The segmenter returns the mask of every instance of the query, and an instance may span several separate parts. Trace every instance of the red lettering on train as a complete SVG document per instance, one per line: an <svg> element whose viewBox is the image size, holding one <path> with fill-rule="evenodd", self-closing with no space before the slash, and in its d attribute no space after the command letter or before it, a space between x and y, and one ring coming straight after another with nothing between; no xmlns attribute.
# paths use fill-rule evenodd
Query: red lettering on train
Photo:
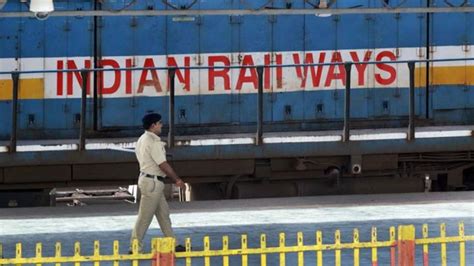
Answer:
<svg viewBox="0 0 474 266"><path fill-rule="evenodd" d="M184 84L185 85L183 89L187 91L190 91L190 80L191 82L190 75L190 70L191 69L188 68L184 69L184 74L183 76L182 70L178 69L176 71L176 76L179 82ZM175 58L173 57L168 57L167 60L167 65L170 67L178 67L178 65ZM184 57L184 66L189 68L190 64L190 58L191 57L188 56Z"/></svg>
<svg viewBox="0 0 474 266"><path fill-rule="evenodd" d="M276 72L277 88L281 89L283 86L283 69L282 67L278 67L276 68ZM283 59L283 58L282 54L276 54L276 64L278 65L282 65Z"/></svg>
<svg viewBox="0 0 474 266"><path fill-rule="evenodd" d="M114 80L113 84L109 87L105 87L104 80L104 76L106 73L102 71L98 72L98 83L100 87L99 92L104 95L111 94L113 94L119 90L121 78L121 72L118 70L114 70L116 71L113 71L114 76ZM114 69L120 68L120 66L118 62L112 59L104 59L99 62L99 63L102 68L106 66L109 66Z"/></svg>
<svg viewBox="0 0 474 266"><path fill-rule="evenodd" d="M81 89L83 84L81 75L80 71L76 71L72 72L67 72L67 95L73 95L73 74ZM68 60L67 59L66 64L68 70L78 70L78 68L74 60ZM86 84L87 95L88 94L90 94L90 86L91 76L89 71L88 76L88 84ZM88 59L84 61L84 68L86 69L90 69L91 67L91 60Z"/></svg>
<svg viewBox="0 0 474 266"><path fill-rule="evenodd" d="M209 66L211 67L209 70L208 77L209 91L214 91L215 89L215 79L216 77L220 77L224 79L224 89L226 90L230 90L230 81L229 74L230 68L218 69L211 68L217 65L215 64L218 63L222 64L227 67L230 66L230 61L228 57L224 56L209 56L208 61Z"/></svg>
<svg viewBox="0 0 474 266"><path fill-rule="evenodd" d="M375 79L379 84L384 85L389 85L393 83L396 79L397 75L396 69L392 66L382 63L378 63L380 64L376 64L376 67L385 72L388 74L388 77L384 77L382 74L376 73L375 75ZM377 55L376 60L377 61L381 61L385 58L387 58L392 61L396 61L396 57L394 53L390 51L383 51Z"/></svg>
<svg viewBox="0 0 474 266"><path fill-rule="evenodd" d="M275 54L275 59L276 63L274 64L273 65L277 65L278 66L273 68L267 67L264 68L264 88L266 89L270 89L271 87L271 80L273 76L273 73L276 72L276 88L281 89L283 84L282 83L283 78L282 75L282 67L279 66L282 65L282 54ZM265 66L272 65L271 58L271 54L265 54L264 57L264 64Z"/></svg>
<svg viewBox="0 0 474 266"><path fill-rule="evenodd" d="M302 73L301 66L296 66L296 71L297 77L301 80L300 87L301 88L307 87L306 86L307 74L309 67L311 70L312 86L314 87L318 87L320 86L322 74L323 66L304 66L304 73ZM304 64L314 64L314 62L313 53L307 53L304 60ZM326 53L322 51L319 55L318 63L324 63L326 55ZM295 64L301 64L300 62L299 53L294 53L293 55L293 59Z"/></svg>
<svg viewBox="0 0 474 266"><path fill-rule="evenodd" d="M346 76L345 69L343 64L340 64L336 65L330 65L329 68L325 84L326 88L327 87L331 86L332 82L336 80L341 80L342 83L345 87L345 82ZM331 59L331 63L342 63L342 57L340 53L341 52L334 52ZM338 71L336 73L336 69L337 67Z"/></svg>
<svg viewBox="0 0 474 266"><path fill-rule="evenodd" d="M140 71L138 85L133 84L133 73L139 71L126 70L123 78L122 72L118 70L107 72L98 72L97 79L100 94L111 95L119 93L123 81L125 95L131 95L135 91L139 94L143 93L146 87L153 87L154 92L163 93L163 88L158 74L165 75L166 70L146 69ZM223 55L213 55L208 57L208 77L209 91L214 91L216 87L216 80L222 79L224 90L231 90L232 85L237 90L241 90L246 83L251 83L255 90L258 86L258 77L255 65L256 56L248 54L243 56L241 66L238 77L232 82L229 68L218 68L231 66L231 60L229 56ZM332 86L333 82L339 81L345 86L346 72L343 64L335 64L327 66L295 66L296 76L285 77L290 80L296 78L300 80L298 87L303 88L310 86L314 88ZM91 60L87 59L82 62L71 60L58 60L56 66L58 70L74 70L65 74L61 72L56 73L56 96L74 95L74 89L82 86L82 79L79 69L84 68L91 68ZM263 55L264 73L264 89L268 90L272 88L272 82L276 82L276 88L283 88L283 54L272 54L268 53ZM396 57L393 52L386 50L375 54L375 61L379 62L375 65L376 70L373 77L378 84L385 85L390 85L394 83L397 77L397 71L394 66L383 62L388 60L395 61ZM191 67L191 56L185 56L180 63L175 57L166 57L166 65L170 67L177 67L176 78L178 82L184 85L182 89L188 93L191 89L191 70L179 68L180 66ZM347 60L353 61L357 72L358 86L364 86L367 82L367 64L362 64L371 60L373 52L368 50L363 53L355 51L349 51ZM297 65L302 64L327 63L328 53L323 51L318 53L306 53L303 59L299 53L291 53L293 63ZM113 69L121 67L121 63L115 59L110 58L99 61L99 66ZM330 63L343 63L342 53L336 51L331 54ZM144 59L143 68L156 68L155 59L150 57ZM124 63L126 68L136 67L135 58L125 58ZM92 81L90 71L87 92L89 95ZM308 85L308 78L311 74L311 85ZM270 69L269 65L276 66ZM106 87L105 80L109 81ZM328 71L323 71L325 67Z"/></svg>
<svg viewBox="0 0 474 266"><path fill-rule="evenodd" d="M62 96L63 94L63 72L57 72L56 87L56 92L58 96ZM63 70L64 65L63 61L57 61L57 69L59 70Z"/></svg>
<svg viewBox="0 0 474 266"><path fill-rule="evenodd" d="M258 85L258 77L257 73L252 56L250 55L246 55L243 57L242 64L243 68L240 68L239 75L236 87L236 90L241 90L244 83L253 83L254 89L257 89ZM247 70L249 70L250 74L246 76ZM250 67L245 67L245 66L249 66Z"/></svg>
<svg viewBox="0 0 474 266"><path fill-rule="evenodd" d="M149 87L150 86L154 87L155 91L158 92L162 92L162 88L160 82L157 72L157 70L153 69L144 69L141 74L138 88L137 93L143 93L145 87ZM154 62L152 58L146 58L143 67L146 68L155 68L155 66ZM151 79L147 79L148 70L151 74Z"/></svg>
<svg viewBox="0 0 474 266"><path fill-rule="evenodd" d="M125 77L125 93L128 94L132 94L132 71L130 70L126 70ZM132 68L134 65L134 59L132 62L132 59L126 59L126 68Z"/></svg>
<svg viewBox="0 0 474 266"><path fill-rule="evenodd" d="M357 52L352 51L354 52L350 52L351 57L353 62L355 63L355 67L358 73L358 85L362 86L363 85L365 84L365 80L366 72L365 74L368 65L366 64L358 64L356 63L360 62ZM365 55L364 56L363 62L369 62L372 54L372 51L366 51Z"/></svg>

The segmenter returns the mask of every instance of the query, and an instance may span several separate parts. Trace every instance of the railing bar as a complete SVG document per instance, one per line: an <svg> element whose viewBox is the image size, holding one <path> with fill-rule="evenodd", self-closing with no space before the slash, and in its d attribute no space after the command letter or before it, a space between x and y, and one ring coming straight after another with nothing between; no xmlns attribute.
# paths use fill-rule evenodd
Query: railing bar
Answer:
<svg viewBox="0 0 474 266"><path fill-rule="evenodd" d="M395 249L396 244L395 237L395 228L390 226L390 241L384 241L378 242L376 229L372 227L371 242L359 242L358 232L355 228L353 242L349 243L341 243L340 231L336 230L335 240L335 244L323 245L322 240L322 234L319 230L316 234L316 244L305 246L302 232L297 232L297 246L286 246L284 233L279 233L279 245L275 247L267 247L266 236L262 234L260 238L260 248L248 248L247 235L242 235L242 245L240 249L228 249L228 240L227 236L223 237L223 246L222 250L210 250L210 241L206 244L203 251L191 251L190 243L190 239L186 239L186 252L176 254L176 258L186 258L186 265L191 265L191 257L206 257L210 260L211 256L224 256L224 266L228 266L229 262L225 263L225 259L232 255L242 255L242 265L248 265L248 256L256 254L261 255L261 265L266 265L267 258L266 254L278 253L280 257L280 265L286 265L286 253L297 253L298 261L298 265L304 265L304 252L309 251L316 252L317 258L317 265L322 265L323 255L324 250L334 250L336 253L336 265L342 264L340 258L342 249L354 249L354 265L359 265L360 248L372 249L372 261L374 265L378 265L377 248L382 247L389 247L391 251ZM94 241L94 251L93 256L80 256L80 242L74 242L74 256L70 257L61 257L61 243L55 243L55 257L42 257L42 246L39 242L36 246L36 257L28 258L22 258L22 246L20 242L16 246L15 258L11 259L0 259L0 264L36 264L53 263L58 266L61 263L72 262L76 265L80 265L83 262L92 262L96 265L103 261L113 261L115 266L120 261L132 261L137 264L139 260L152 259L154 255L154 249L152 241L152 254L144 254L138 253L138 245L135 240L132 247L134 255L119 255L118 242L114 241L114 248L113 255L100 256L100 246L98 241ZM428 244L441 244L441 259L442 265L447 265L447 255L446 247L447 243L459 243L459 257L460 265L465 265L465 242L470 241L474 241L474 236L464 236L464 223L458 223L459 231L458 236L446 237L446 224L440 224L440 237L428 238L428 226L423 224L423 235L421 239L416 240L416 244L423 244L423 266L428 265ZM391 254L391 266L395 263ZM2 249L0 244L0 254Z"/></svg>
<svg viewBox="0 0 474 266"><path fill-rule="evenodd" d="M175 136L175 84L175 78L176 68L171 68L168 73L169 77L170 90L169 93L169 122L168 141L168 145L170 148L174 147L175 143L174 144Z"/></svg>
<svg viewBox="0 0 474 266"><path fill-rule="evenodd" d="M115 258L119 256L119 242L118 240L114 240L113 243L113 254L114 258ZM115 266L119 266L119 261L115 259L113 261L113 265Z"/></svg>
<svg viewBox="0 0 474 266"><path fill-rule="evenodd" d="M100 266L100 244L98 240L95 240L94 243L94 254L93 258L94 262L94 266Z"/></svg>
<svg viewBox="0 0 474 266"><path fill-rule="evenodd" d="M203 240L204 248L204 252L205 254L209 254L210 248L210 241L209 236L205 236ZM207 255L205 256L204 257L204 265L206 266L210 266L210 257L211 256Z"/></svg>
<svg viewBox="0 0 474 266"><path fill-rule="evenodd" d="M247 250L248 246L247 234L246 236L245 234L241 236L241 247L243 252L242 253L242 266L248 266L248 255L244 252Z"/></svg>
<svg viewBox="0 0 474 266"><path fill-rule="evenodd" d="M446 246L446 243L441 243L441 264L442 266L446 266L447 264ZM446 227L444 223L443 222L440 226L440 238L445 238L446 236Z"/></svg>
<svg viewBox="0 0 474 266"><path fill-rule="evenodd" d="M263 87L264 71L263 66L259 66L257 67L258 79L258 93L257 98L258 96L257 103L257 124L256 141L256 145L260 145L262 144L263 130L263 114L264 110L263 105Z"/></svg>
<svg viewBox="0 0 474 266"><path fill-rule="evenodd" d="M335 247L336 245L335 254L335 266L341 266L341 251L340 247L341 241L340 230L336 230L335 233Z"/></svg>
<svg viewBox="0 0 474 266"><path fill-rule="evenodd" d="M359 233L358 229L354 229L353 232L353 242L355 247L354 248L354 253L353 257L354 261L354 266L359 266L360 264L360 253L359 248L356 247L356 246L359 242Z"/></svg>
<svg viewBox="0 0 474 266"><path fill-rule="evenodd" d="M137 259L136 261L136 257L139 252L139 246L138 239L133 239L132 242L132 255L135 259L133 260L132 261L132 266L138 266L139 264L138 265L138 261Z"/></svg>
<svg viewBox="0 0 474 266"><path fill-rule="evenodd" d="M88 79L88 75L89 71L87 70L82 70L81 73L82 81L81 102L80 124L79 145L79 150L81 151L85 151L86 133L86 127L87 105L87 101Z"/></svg>
<svg viewBox="0 0 474 266"><path fill-rule="evenodd" d="M459 243L459 254L460 266L464 266L466 265L465 252L465 242L461 240ZM458 226L459 231L459 235L462 239L463 238L465 233L464 228L464 223L462 222L460 222Z"/></svg>
<svg viewBox="0 0 474 266"><path fill-rule="evenodd" d="M55 257L57 258L61 257L61 244L60 242L56 242L55 245ZM61 263L56 263L55 266L61 266Z"/></svg>
<svg viewBox="0 0 474 266"><path fill-rule="evenodd" d="M266 249L266 236L265 234L261 234L260 239L260 247L262 250ZM261 266L267 266L267 257L265 253L263 253L260 255L261 261Z"/></svg>
<svg viewBox="0 0 474 266"><path fill-rule="evenodd" d="M350 139L350 122L351 90L351 75L352 63L346 63L344 64L346 77L345 84L346 82L345 87L344 108L344 118L343 137L343 141L347 143Z"/></svg>
<svg viewBox="0 0 474 266"><path fill-rule="evenodd" d="M414 75L415 69L415 64L414 62L410 62L408 63L409 71L409 117L408 136L408 140L411 141L415 139L415 73Z"/></svg>
<svg viewBox="0 0 474 266"><path fill-rule="evenodd" d="M298 249L300 249L300 251L298 253L298 266L304 266L304 253L301 249L304 245L303 234L302 232L298 232L297 235L297 241Z"/></svg>
<svg viewBox="0 0 474 266"><path fill-rule="evenodd" d="M258 66L195 66L191 67L181 66L174 66L170 67L136 67L114 68L91 68L87 71L107 72L114 71L129 71L152 70L168 70L172 68L183 70L218 69L232 69L251 68L255 68ZM442 62L471 61L474 61L474 58L452 58L448 59L442 59L420 60L406 60L392 61L388 60L384 61L350 62L358 65L362 65L389 64L405 64L411 62L420 63L429 62L433 63ZM8 75L13 73L26 74L51 73L59 73L78 72L81 70L73 69L68 70L62 69L52 69L48 70L42 70L20 71L4 71L0 72L0 75ZM310 67L327 66L344 65L346 62L334 62L332 63L292 64L270 65L265 65L264 68L275 68L298 67L305 67L312 66Z"/></svg>
<svg viewBox="0 0 474 266"><path fill-rule="evenodd" d="M322 231L317 231L316 234L316 240L317 254L316 252L317 258L317 266L323 266L323 260L322 245L323 247L322 238Z"/></svg>
<svg viewBox="0 0 474 266"><path fill-rule="evenodd" d="M17 132L18 114L19 82L20 74L18 73L12 73L12 80L13 84L12 91L12 112L11 110L12 120L11 128L10 141L9 152L16 152L17 150Z"/></svg>
<svg viewBox="0 0 474 266"><path fill-rule="evenodd" d="M42 257L42 244L40 243L36 243L36 257L37 259L41 259ZM43 264L41 263L37 263L36 266L40 266Z"/></svg>
<svg viewBox="0 0 474 266"><path fill-rule="evenodd" d="M80 254L81 250L80 242L77 242L77 240L74 244L74 258L77 258L81 256ZM79 266L81 265L80 261L76 261L74 264L75 266Z"/></svg>
<svg viewBox="0 0 474 266"><path fill-rule="evenodd" d="M377 266L378 264L378 258L377 249L378 248L374 247L372 249L372 266ZM376 243L377 241L377 229L376 227L372 227L371 232L371 241L372 243Z"/></svg>
<svg viewBox="0 0 474 266"><path fill-rule="evenodd" d="M190 238L186 238L185 240L185 244L186 252L187 253L191 252L191 240ZM191 265L192 262L191 257L186 257L185 264L186 262L186 266L191 266Z"/></svg>
<svg viewBox="0 0 474 266"><path fill-rule="evenodd" d="M223 240L222 238L223 244L223 249L221 250L225 251L229 250L229 240L228 236L223 236ZM229 256L225 255L223 255L223 266L229 266Z"/></svg>
<svg viewBox="0 0 474 266"><path fill-rule="evenodd" d="M423 266L428 266L429 264L429 248L428 244L423 244ZM429 234L428 224L423 224L422 229L422 237L425 239L427 239Z"/></svg>

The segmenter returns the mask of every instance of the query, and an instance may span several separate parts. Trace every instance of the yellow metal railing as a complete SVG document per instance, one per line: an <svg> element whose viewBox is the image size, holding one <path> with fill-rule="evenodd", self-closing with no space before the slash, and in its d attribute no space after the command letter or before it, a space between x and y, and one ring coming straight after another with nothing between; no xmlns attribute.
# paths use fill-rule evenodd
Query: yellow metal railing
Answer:
<svg viewBox="0 0 474 266"><path fill-rule="evenodd" d="M341 250L353 250L354 265L359 265L360 261L360 249L371 249L372 257L372 263L376 265L378 260L377 253L377 248L387 248L394 249L391 256L395 256L396 239L395 232L395 227L390 227L390 239L387 241L377 241L377 230L374 226L371 231L371 242L359 242L359 230L354 228L353 235L353 242L349 243L342 243L340 230L335 231L335 244L323 244L321 231L316 232L316 245L304 245L302 232L297 232L297 244L294 246L286 246L286 236L283 232L279 234L279 245L274 247L267 247L266 234L260 234L260 247L256 248L248 248L247 243L247 235L241 235L241 247L237 249L229 249L228 242L228 236L223 236L222 241L222 250L210 250L210 241L208 236L204 237L203 242L204 248L200 251L192 251L191 243L191 239L186 238L186 252L175 253L176 259L184 259L187 266L192 264L192 258L204 258L204 266L210 265L210 257L223 257L222 265L229 266L229 256L242 256L242 260L241 265L244 266L248 265L248 255L260 255L260 265L267 265L267 254L279 254L279 265L295 265L294 262L286 262L286 253L297 253L297 266L304 265L304 252L312 252L316 253L317 265L323 265L323 251L334 251L334 255L335 265L342 265L341 254Z"/></svg>
<svg viewBox="0 0 474 266"><path fill-rule="evenodd" d="M36 248L36 256L27 258L22 256L22 244L16 244L16 253L14 258L0 258L0 265L10 265L33 264L40 265L45 263L59 265L63 263L73 263L77 266L84 262L93 262L94 266L104 262L113 262L113 265L120 265L120 262L128 262L138 266L140 261L153 261L153 265L165 266L174 265L176 261L183 260L186 266L191 266L194 259L200 259L199 265L211 266L211 257L218 257L223 259L217 264L226 266L230 265L230 257L235 256L242 258L238 265L244 266L249 265L249 257L258 258L262 266L268 265L268 256L275 253L278 258L278 265L305 265L305 254L313 254L317 266L324 265L324 254L333 253L330 259L336 266L343 265L361 265L361 250L365 249L371 252L371 265L415 265L415 246L422 246L423 254L423 265L428 265L429 259L429 245L440 245L440 257L441 265L447 265L447 243L459 243L459 265L466 266L466 241L474 241L474 235L465 235L463 223L459 223L457 236L446 236L446 224L440 224L440 236L430 238L428 232L428 225L423 225L421 238L415 238L415 229L414 225L398 226L398 233L393 226L389 228L389 240L381 241L377 239L377 229L373 226L369 242L361 242L358 229L353 229L352 242L342 243L340 230L336 230L334 236L334 243L323 243L322 231L316 231L314 244L305 244L303 232L297 232L295 245L287 245L285 233L279 233L278 245L268 246L266 234L261 234L259 247L249 247L247 234L241 235L239 248L230 248L229 236L222 236L222 249L212 250L209 236L203 237L203 247L196 251L192 246L190 237L185 240L185 252L174 253L175 240L171 238L156 238L152 240L150 253L139 253L136 240L132 246L132 254L123 255L119 253L119 241L113 241L113 254L109 255L100 254L100 244L98 240L94 242L93 254L87 255L81 254L81 247L79 242L74 243L74 256L62 256L60 243L56 243L54 257L42 257L42 243L37 243ZM342 261L341 253L345 250L352 250L352 261ZM385 261L379 261L379 248L388 253L390 258ZM289 261L286 257L287 252L296 254L296 261ZM0 255L2 255L2 248L0 244ZM467 264L474 265L473 261Z"/></svg>
<svg viewBox="0 0 474 266"><path fill-rule="evenodd" d="M62 245L58 241L55 245L55 254L51 257L46 257L42 256L43 245L39 243L36 244L36 256L27 258L22 256L23 248L21 243L17 243L15 249L15 258L3 258L3 248L0 243L0 265L11 265L32 264L41 265L47 263L50 265L54 264L58 266L62 263L74 263L75 266L79 266L83 262L94 262L94 266L100 265L100 262L113 262L113 266L120 265L120 262L131 262L133 266L138 266L140 261L148 261L156 259L159 250L164 250L166 245L172 241L174 242L174 239L164 238L154 238L151 242L151 249L150 253L139 253L138 246L138 242L135 240L132 245L132 254L119 254L119 241L115 240L113 243L113 254L109 255L100 255L100 242L96 240L94 243L94 250L92 255L85 255L81 254L81 245L78 241L74 243L74 256L62 256Z"/></svg>

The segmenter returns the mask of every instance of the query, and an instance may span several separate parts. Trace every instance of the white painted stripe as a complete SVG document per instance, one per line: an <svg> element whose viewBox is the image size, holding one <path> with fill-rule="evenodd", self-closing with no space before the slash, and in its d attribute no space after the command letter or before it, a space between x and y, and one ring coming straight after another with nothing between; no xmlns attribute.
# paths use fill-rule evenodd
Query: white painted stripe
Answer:
<svg viewBox="0 0 474 266"><path fill-rule="evenodd" d="M255 139L253 138L224 138L222 139L202 139L194 140L178 141L176 142L176 146L205 146L224 145L236 145L251 144L255 144Z"/></svg>
<svg viewBox="0 0 474 266"><path fill-rule="evenodd" d="M78 150L78 145L76 144L66 144L48 145L44 145L38 144L40 145L23 145L17 146L17 151L20 152L26 152L47 151L59 151L74 150Z"/></svg>
<svg viewBox="0 0 474 266"><path fill-rule="evenodd" d="M434 138L453 137L463 137L474 136L473 131L469 130L457 130L455 131L437 131L417 132L415 134L415 138Z"/></svg>
<svg viewBox="0 0 474 266"><path fill-rule="evenodd" d="M331 142L335 142L342 141L342 135L321 135L317 136L289 136L263 137L263 144L269 144L300 143ZM250 137L245 138L223 138L179 140L175 142L175 146L211 146L234 145L246 145L255 144L255 139ZM17 152L23 152L50 151L78 150L78 144L64 144L46 145L39 144L35 145L21 145L17 146ZM428 138L463 137L473 136L473 130L458 130L444 131L440 130L438 131L432 131L416 132L414 137L419 139ZM383 133L361 134L355 134L350 136L350 141L394 140L407 138L407 133L402 132L396 133ZM114 150L128 152L134 152L136 142L124 142L120 143L90 143L86 144L86 150ZM8 146L0 146L0 153L8 152Z"/></svg>
<svg viewBox="0 0 474 266"><path fill-rule="evenodd" d="M335 142L340 141L342 140L342 136L338 135L331 135L329 136L305 136L283 137L269 137L263 138L263 143L267 144L290 143L300 143L321 142Z"/></svg>
<svg viewBox="0 0 474 266"><path fill-rule="evenodd" d="M408 134L404 133L379 133L377 134L366 134L354 135L350 135L350 140L353 141L360 141L379 140L387 140L402 139L406 139Z"/></svg>
<svg viewBox="0 0 474 266"><path fill-rule="evenodd" d="M136 142L124 142L122 143L89 143L85 145L86 150L95 150L114 149L120 150L129 149L134 149L136 145Z"/></svg>
<svg viewBox="0 0 474 266"><path fill-rule="evenodd" d="M195 95L221 95L258 93L251 82L244 82L241 90L236 90L236 85L242 70L245 77L250 77L251 70L230 69L228 74L231 90L224 90L224 77L217 75L215 79L215 90L209 90L209 70L203 69L199 70L190 70L189 82L190 90L184 90L184 84L180 80L184 75L184 70L180 70L176 79L176 96ZM276 68L271 69L270 76L271 90L264 90L265 93L274 92L315 91L324 90L345 89L340 78L326 84L330 67L325 65L322 69L319 84L313 85L313 74L318 72L318 67L308 67L306 72L300 67L301 72L298 77L296 67L287 67L282 69L282 80L283 88L276 88L277 83ZM389 73L376 65L367 65L363 74L359 73L363 68L353 67L352 88L368 88L409 87L407 64L390 64L396 71L397 77L391 84L383 85L378 82L375 77L386 79L390 77ZM91 57L65 57L55 58L50 57L46 58L21 58L17 60L13 58L0 58L0 71L11 71L20 70L24 71L43 70L55 70L58 66L58 61L62 61L65 69L68 60L74 63L78 69L84 68L86 59L91 61ZM142 96L165 96L170 95L166 89L167 71L163 70L156 71L162 89L158 92L153 85L144 86L142 93L137 90L142 73L147 81L152 79L152 71L139 71L130 72L131 94L126 94L126 74L123 70L117 80L120 84L115 93L102 95L106 98L112 98ZM76 74L62 73L63 95L57 95L57 89L58 73L23 74L20 78L36 78L40 77L45 79L45 99L80 98L81 90ZM255 66L265 64L265 55L270 55L270 52L253 52L251 53L229 53L189 54L171 55L179 66L185 66L185 58L190 58L189 67L209 66L209 56L221 56L227 58L233 67L241 65L246 55L251 55ZM357 54L360 62L368 50L373 53L368 61L375 61L380 53L398 54L397 60L401 61L422 59L418 53L419 48L408 47L399 49L393 48L337 50L341 55L343 61L353 61L353 53ZM331 50L324 51L296 51L274 52L272 64L276 64L276 55L281 55L283 65L295 65L295 56L299 58L299 63L305 63L304 59L307 54L313 54L313 63L318 63L320 54L325 53L324 63L329 63L335 51ZM104 59L112 59L122 68L127 67L126 60L133 60L133 67L143 67L146 60L152 60L155 67L167 67L167 55L152 55L138 56L130 55L128 56L105 57ZM434 55L436 59L474 57L474 45L470 45L465 52L462 46L437 46ZM474 61L458 61L433 63L434 66L457 66L474 65ZM110 71L104 73L104 88L111 88L115 82L116 74ZM73 85L73 95L66 95L68 79ZM0 75L0 79L11 79L11 75ZM391 59L385 56L378 59L386 62ZM424 67L425 63L418 63L416 67ZM334 75L340 74L336 66ZM304 79L306 79L305 86L301 87ZM222 63L216 63L215 66L222 66ZM111 69L106 64L104 68Z"/></svg>

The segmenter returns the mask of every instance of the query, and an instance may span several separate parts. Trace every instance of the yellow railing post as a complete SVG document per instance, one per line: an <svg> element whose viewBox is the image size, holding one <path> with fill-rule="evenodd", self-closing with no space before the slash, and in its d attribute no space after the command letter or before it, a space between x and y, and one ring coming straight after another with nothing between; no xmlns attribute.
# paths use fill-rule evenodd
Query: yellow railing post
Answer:
<svg viewBox="0 0 474 266"><path fill-rule="evenodd" d="M94 255L93 253L94 266L99 266L100 264L100 260L99 262L100 256L100 244L98 240L95 240L94 243Z"/></svg>
<svg viewBox="0 0 474 266"><path fill-rule="evenodd" d="M209 258L208 254L210 250L210 240L209 236L205 236L203 240L204 248L204 252L206 253L204 259L204 265L206 266L210 266L210 256Z"/></svg>
<svg viewBox="0 0 474 266"><path fill-rule="evenodd" d="M113 254L114 258L117 258L119 255L119 242L118 240L114 240L113 243ZM113 265L114 266L119 266L119 262L118 260L114 260Z"/></svg>
<svg viewBox="0 0 474 266"><path fill-rule="evenodd" d="M459 243L459 252L460 266L465 266L465 243L464 236L465 238L464 227L464 223L462 222L460 223L459 224L459 236L461 237L461 241Z"/></svg>
<svg viewBox="0 0 474 266"><path fill-rule="evenodd" d="M191 252L191 240L190 238L186 238L185 241L185 246L186 252ZM192 261L191 257L186 257L186 266L191 266Z"/></svg>
<svg viewBox="0 0 474 266"><path fill-rule="evenodd" d="M354 251L354 266L359 266L360 262L360 252L358 247L357 246L359 243L359 233L358 229L354 229L353 231L353 235Z"/></svg>
<svg viewBox="0 0 474 266"><path fill-rule="evenodd" d="M446 242L446 226L443 222L440 226L440 237L443 242L441 242L441 264L442 266L446 266L447 264L447 257L446 248L447 246L445 240Z"/></svg>
<svg viewBox="0 0 474 266"><path fill-rule="evenodd" d="M158 252L155 254L152 265L155 266L175 266L175 239L170 237L166 237L164 238L160 238L159 237L157 246Z"/></svg>
<svg viewBox="0 0 474 266"><path fill-rule="evenodd" d="M265 234L261 234L260 239L260 247L262 250L266 249L266 236ZM262 251L261 258L261 266L267 266L267 258L266 253L263 253Z"/></svg>
<svg viewBox="0 0 474 266"><path fill-rule="evenodd" d="M300 250L302 249L304 245L303 238L303 234L302 232L298 232L297 235L297 243L298 249L301 251L298 251L298 266L304 266L304 252Z"/></svg>
<svg viewBox="0 0 474 266"><path fill-rule="evenodd" d="M186 266L191 266L191 258L197 258L204 259L205 265L210 265L212 257L222 257L222 266L230 266L229 256L241 256L243 266L248 266L248 256L260 256L260 266L266 266L268 253L279 256L279 265L286 265L286 252L297 256L297 262L293 261L288 263L292 265L305 265L304 252L315 252L316 258L316 265L323 266L323 252L334 253L334 265L360 265L361 249L371 251L372 265L378 265L378 248L390 249L390 263L384 259L383 264L393 266L410 266L415 265L415 247L423 248L423 257L418 258L420 265L428 266L429 260L428 245L440 245L441 265L447 265L447 243L459 245L459 266L466 266L466 243L474 242L474 235L465 235L464 223L458 223L458 233L452 236L447 236L445 224L440 224L440 235L436 237L428 237L428 225L424 224L422 228L422 237L417 239L414 225L399 226L397 235L396 228L392 226L389 231L389 239L383 240L378 240L376 228L372 228L370 241L361 241L358 229L354 229L352 242L342 242L340 229L335 231L334 242L323 244L322 231L316 231L316 244L305 245L303 233L298 231L296 243L286 246L286 236L283 232L279 234L278 244L268 247L265 233L260 235L260 247L249 244L247 235L241 235L241 246L233 249L229 247L229 236L222 236L222 249L211 249L210 238L207 236L203 238L204 246L202 250L191 250L191 241L188 237L185 241L186 252L175 253L175 238L153 238L151 245L151 251L144 252L139 250L138 241L134 240L132 244L132 254L127 255L119 253L119 241L113 241L113 255L101 254L99 241L94 241L93 254L81 255L81 246L80 242L75 242L73 255L67 256L61 256L61 243L56 243L54 256L44 256L42 244L38 242L33 252L24 252L32 255L24 257L22 243L17 243L15 247L15 254L10 258L0 258L0 265L53 265L70 264L79 265L83 263L99 265L103 262L109 262L116 266L121 262L138 266L141 260L152 260L152 266L174 266L177 258L184 261ZM349 257L347 261L342 261L342 250L353 251L353 263ZM3 252L2 248L0 244L0 256ZM437 252L433 255L439 256Z"/></svg>
<svg viewBox="0 0 474 266"><path fill-rule="evenodd" d="M223 245L223 249L221 249L225 252L228 251L229 247L229 240L228 236L223 236L222 241ZM229 257L228 255L224 255L223 258L223 266L229 266Z"/></svg>
<svg viewBox="0 0 474 266"><path fill-rule="evenodd" d="M40 243L36 243L36 259L41 259L42 257L42 244ZM40 266L42 265L41 263L37 263L36 266Z"/></svg>
<svg viewBox="0 0 474 266"><path fill-rule="evenodd" d="M389 241L391 245L390 250L390 264L391 266L395 266L396 262L396 236L395 227L393 226L391 226L389 231L390 239Z"/></svg>
<svg viewBox="0 0 474 266"><path fill-rule="evenodd" d="M76 241L74 244L74 258L76 258L80 257L81 248L80 246L80 242ZM79 266L82 264L79 262L75 262L74 264L75 266Z"/></svg>
<svg viewBox="0 0 474 266"><path fill-rule="evenodd" d="M423 266L428 266L429 264L429 248L428 244L423 244ZM428 238L428 226L427 224L423 224L422 229L422 236L424 239Z"/></svg>
<svg viewBox="0 0 474 266"><path fill-rule="evenodd" d="M373 247L372 250L372 264L373 266L377 266L378 264L378 260L377 247ZM377 229L376 227L372 227L371 232L371 242L374 246L377 242Z"/></svg>
<svg viewBox="0 0 474 266"><path fill-rule="evenodd" d="M316 246L318 247L317 254L317 266L323 266L323 259L322 244L323 246L322 237L322 232L318 230L316 233Z"/></svg>
<svg viewBox="0 0 474 266"><path fill-rule="evenodd" d="M137 239L133 239L132 242L132 255L137 255L139 252L139 244ZM138 266L138 261L136 260L132 260L132 266Z"/></svg>
<svg viewBox="0 0 474 266"><path fill-rule="evenodd" d="M335 264L336 266L340 266L341 264L341 248L340 250L341 241L340 230L336 230L335 233Z"/></svg>
<svg viewBox="0 0 474 266"><path fill-rule="evenodd" d="M248 246L247 235L245 234L241 236L241 246L243 255L242 256L242 266L247 266L248 264L248 259L247 250Z"/></svg>
<svg viewBox="0 0 474 266"><path fill-rule="evenodd" d="M398 266L415 266L415 227L412 225L404 225L399 227L398 251Z"/></svg>
<svg viewBox="0 0 474 266"><path fill-rule="evenodd" d="M21 259L22 257L22 245L21 243L17 243L16 246L16 257L14 258L18 259ZM16 264L17 266L21 266L21 264Z"/></svg>
<svg viewBox="0 0 474 266"><path fill-rule="evenodd" d="M61 257L61 244L60 242L56 242L55 245L55 258L57 258ZM55 266L60 266L60 263L56 263Z"/></svg>
<svg viewBox="0 0 474 266"><path fill-rule="evenodd" d="M285 266L286 264L286 254L283 250L285 249L285 233L280 233L279 236L279 244L280 262L280 266Z"/></svg>

